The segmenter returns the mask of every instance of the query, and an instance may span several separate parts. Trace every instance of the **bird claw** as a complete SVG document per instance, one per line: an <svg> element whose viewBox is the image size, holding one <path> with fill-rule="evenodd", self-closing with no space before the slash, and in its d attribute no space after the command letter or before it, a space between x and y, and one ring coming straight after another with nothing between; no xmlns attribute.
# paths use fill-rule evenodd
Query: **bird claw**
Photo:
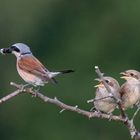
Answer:
<svg viewBox="0 0 140 140"><path fill-rule="evenodd" d="M100 118L102 113L98 110L96 110L97 114L97 117Z"/></svg>
<svg viewBox="0 0 140 140"><path fill-rule="evenodd" d="M39 92L40 88L40 87L36 89L34 89L34 94L33 92L32 97L36 97L38 92Z"/></svg>
<svg viewBox="0 0 140 140"><path fill-rule="evenodd" d="M140 107L140 103L137 103L136 105L139 109Z"/></svg>
<svg viewBox="0 0 140 140"><path fill-rule="evenodd" d="M33 91L35 92L32 94L32 97L37 97L37 94L39 90L38 89Z"/></svg>
<svg viewBox="0 0 140 140"><path fill-rule="evenodd" d="M37 97L37 92L35 91L32 95L32 97Z"/></svg>
<svg viewBox="0 0 140 140"><path fill-rule="evenodd" d="M108 116L109 121L113 120L112 119L113 114L111 113L109 113Z"/></svg>
<svg viewBox="0 0 140 140"><path fill-rule="evenodd" d="M95 110L95 112L91 112L89 116L89 120L90 119L94 116L96 115L97 118L100 118L102 113L98 110Z"/></svg>
<svg viewBox="0 0 140 140"><path fill-rule="evenodd" d="M118 115L123 119L124 119L124 122L127 122L129 119L127 115L125 113L125 117L123 117L122 115Z"/></svg>
<svg viewBox="0 0 140 140"><path fill-rule="evenodd" d="M21 85L23 84L20 85L20 90L23 91L25 91L25 87L26 87L30 84Z"/></svg>

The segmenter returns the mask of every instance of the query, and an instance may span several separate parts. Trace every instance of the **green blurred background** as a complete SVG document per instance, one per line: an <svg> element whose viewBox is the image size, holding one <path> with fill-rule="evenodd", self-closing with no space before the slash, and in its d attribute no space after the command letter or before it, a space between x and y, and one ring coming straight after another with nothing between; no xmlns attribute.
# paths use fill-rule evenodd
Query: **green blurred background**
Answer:
<svg viewBox="0 0 140 140"><path fill-rule="evenodd" d="M105 74L115 77L121 84L119 73L127 69L133 69L140 70L140 65L139 61L140 55L140 1L138 0L133 1L123 0L119 0L115 1L111 0L32 0L28 1L14 0L0 0L0 48L11 46L13 43L22 42L28 44L36 57L40 59L43 63L50 70L75 69L76 72L63 77L58 77L59 84L55 85L49 84L41 88L41 92L50 97L57 97L62 101L71 105L79 105L79 107L88 110L93 106L86 103L87 100L93 98L95 89L93 85L97 83L93 79L97 77L93 66L98 65ZM29 95L24 94L19 96L18 96L0 106L0 138L3 140L67 140L75 139L85 140L107 140L130 139L128 131L123 125L117 122L110 122L106 120L94 119L90 120L75 113L66 111L61 114L59 114L60 109L53 105L44 103L37 98L33 98ZM24 83L17 73L15 66L16 58L12 55L4 56L0 55L0 96L2 97L15 90L16 89L8 84L12 81L19 83ZM138 115L135 122L137 127L140 128L140 123L139 119L140 115ZM131 115L133 110L128 110Z"/></svg>

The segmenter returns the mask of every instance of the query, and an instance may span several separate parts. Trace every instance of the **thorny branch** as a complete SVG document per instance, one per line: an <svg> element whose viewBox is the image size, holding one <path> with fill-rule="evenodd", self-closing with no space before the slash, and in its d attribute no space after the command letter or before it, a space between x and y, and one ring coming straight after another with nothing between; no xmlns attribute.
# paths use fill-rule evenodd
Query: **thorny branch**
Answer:
<svg viewBox="0 0 140 140"><path fill-rule="evenodd" d="M75 112L89 118L89 119L93 118L97 118L110 120L110 115L102 113L99 114L97 111L92 112L84 110L85 109L80 109L77 105L73 106L72 105L68 105L62 102L55 97L56 98L50 98L37 91L33 90L33 88L30 88L23 85L21 85L11 82L10 84L15 87L17 88L17 90L0 99L0 104L1 104L7 101L20 94L24 93L29 94L40 99L44 102L50 103L55 105L61 108L60 114L61 113L66 110L70 111ZM121 107L120 102L117 97L113 96L116 101L118 104L119 108L121 112L121 116L112 115L111 118L111 120L120 122L124 124L126 126L130 133L131 137L135 139L136 140L140 140L140 132L139 134L138 129L137 131L133 122L133 120L129 120L125 113ZM105 87L106 87L107 91L113 95L115 95L116 94L109 92L111 91L110 89L104 80L103 74L100 71L99 67L97 66L95 66L95 70L99 77L103 82Z"/></svg>
<svg viewBox="0 0 140 140"><path fill-rule="evenodd" d="M30 94L34 97L40 98L42 101L50 103L55 105L61 108L62 110L61 109L60 113L66 110L67 110L78 113L79 114L83 115L89 118L90 119L96 117L96 118L109 119L110 117L110 115L104 114L103 113L99 116L98 112L92 112L81 109L76 105L74 106L68 105L62 102L55 97L54 98L50 98L46 96L39 92L33 90L33 88L24 87L24 85L20 85L12 82L10 84L13 86L17 88L17 90L15 92L11 93L8 95L0 99L0 103L4 103L5 102L22 93L25 93ZM112 117L111 115L111 119L115 121L123 122L124 120L125 119L121 118L118 116L113 115Z"/></svg>

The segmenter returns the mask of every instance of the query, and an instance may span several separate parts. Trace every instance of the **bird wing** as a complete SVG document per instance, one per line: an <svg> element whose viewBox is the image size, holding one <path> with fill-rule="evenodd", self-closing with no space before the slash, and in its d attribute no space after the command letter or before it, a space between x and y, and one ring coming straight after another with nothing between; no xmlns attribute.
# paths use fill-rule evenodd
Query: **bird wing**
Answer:
<svg viewBox="0 0 140 140"><path fill-rule="evenodd" d="M120 91L120 95L121 97L126 96L127 96L127 95L130 91L129 85L130 87L130 85L124 83L121 88ZM126 93L126 91L127 91L127 92Z"/></svg>
<svg viewBox="0 0 140 140"><path fill-rule="evenodd" d="M17 60L18 66L19 68L23 70L39 77L43 80L48 80L50 79L47 73L48 72L49 72L40 61L33 56L25 56L27 57L22 57L18 62Z"/></svg>

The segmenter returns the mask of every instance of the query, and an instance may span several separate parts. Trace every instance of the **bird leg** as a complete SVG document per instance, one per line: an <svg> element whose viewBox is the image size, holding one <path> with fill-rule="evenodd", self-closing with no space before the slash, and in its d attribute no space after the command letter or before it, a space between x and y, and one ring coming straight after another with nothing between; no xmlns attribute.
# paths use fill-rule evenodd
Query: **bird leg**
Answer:
<svg viewBox="0 0 140 140"><path fill-rule="evenodd" d="M113 114L111 113L106 113L110 116L108 116L109 121L113 120L112 119Z"/></svg>
<svg viewBox="0 0 140 140"><path fill-rule="evenodd" d="M34 90L34 95L33 93L32 97L36 97L38 92L39 92L40 88L40 86L39 86L35 89Z"/></svg>
<svg viewBox="0 0 140 140"><path fill-rule="evenodd" d="M24 84L26 85L21 85L23 89L31 84Z"/></svg>

